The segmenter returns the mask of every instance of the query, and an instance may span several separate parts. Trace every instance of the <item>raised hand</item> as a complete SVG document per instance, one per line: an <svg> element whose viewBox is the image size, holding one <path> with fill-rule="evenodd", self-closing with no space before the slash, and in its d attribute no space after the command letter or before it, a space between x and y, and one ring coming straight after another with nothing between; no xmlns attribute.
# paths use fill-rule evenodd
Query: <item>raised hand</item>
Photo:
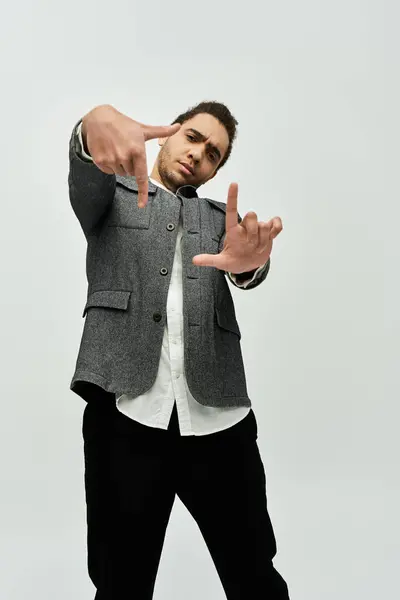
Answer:
<svg viewBox="0 0 400 600"><path fill-rule="evenodd" d="M266 263L272 251L273 240L283 229L281 218L276 217L267 222L259 222L256 213L252 211L247 213L239 224L237 205L238 205L238 183L232 183L229 188L226 210L226 223L225 227L226 233L223 250L218 254L206 254L196 255L193 259L193 264L200 266L208 266L236 274L252 271Z"/></svg>
<svg viewBox="0 0 400 600"><path fill-rule="evenodd" d="M177 124L170 126L158 126L146 125L134 120L118 111L110 105L96 107L83 118L82 133L85 146L97 167L104 173L135 176L138 184L138 204L140 208L146 206L148 199L148 173L145 144L148 140L172 136L179 131L181 125Z"/></svg>

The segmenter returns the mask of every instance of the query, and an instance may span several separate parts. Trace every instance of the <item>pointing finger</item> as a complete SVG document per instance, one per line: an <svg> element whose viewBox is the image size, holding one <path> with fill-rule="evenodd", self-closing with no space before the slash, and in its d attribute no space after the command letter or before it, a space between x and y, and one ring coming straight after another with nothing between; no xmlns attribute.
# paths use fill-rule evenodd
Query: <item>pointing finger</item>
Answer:
<svg viewBox="0 0 400 600"><path fill-rule="evenodd" d="M138 155L135 161L135 175L138 186L138 207L142 208L147 205L148 197L148 176L146 154L142 155Z"/></svg>
<svg viewBox="0 0 400 600"><path fill-rule="evenodd" d="M238 189L238 183L231 183L228 192L228 196L226 208L226 231L234 227L238 224L238 213L237 209Z"/></svg>
<svg viewBox="0 0 400 600"><path fill-rule="evenodd" d="M182 125L178 123L170 126L160 126L142 125L142 128L145 140L146 141L153 139L169 137L173 135L178 132Z"/></svg>

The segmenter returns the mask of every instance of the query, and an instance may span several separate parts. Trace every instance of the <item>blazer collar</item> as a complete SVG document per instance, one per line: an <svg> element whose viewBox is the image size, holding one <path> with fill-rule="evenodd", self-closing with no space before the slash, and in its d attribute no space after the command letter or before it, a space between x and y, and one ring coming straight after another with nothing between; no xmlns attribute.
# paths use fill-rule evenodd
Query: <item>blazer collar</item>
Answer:
<svg viewBox="0 0 400 600"><path fill-rule="evenodd" d="M116 174L116 180L122 185L133 191L138 192L138 185L135 177L123 176ZM176 196L188 198L198 198L197 190L194 186L190 185L184 185L177 189ZM153 195L157 190L158 186L152 183L149 178L148 183L149 194Z"/></svg>

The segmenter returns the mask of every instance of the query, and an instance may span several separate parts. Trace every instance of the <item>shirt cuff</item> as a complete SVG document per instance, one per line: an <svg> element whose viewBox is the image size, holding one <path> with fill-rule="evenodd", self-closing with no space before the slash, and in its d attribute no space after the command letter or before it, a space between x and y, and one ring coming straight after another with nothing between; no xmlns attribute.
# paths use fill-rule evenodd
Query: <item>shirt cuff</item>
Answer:
<svg viewBox="0 0 400 600"><path fill-rule="evenodd" d="M92 158L89 154L85 152L84 148L82 132L82 121L78 126L76 132L80 145L80 154L86 159L93 162Z"/></svg>
<svg viewBox="0 0 400 600"><path fill-rule="evenodd" d="M236 274L233 274L229 272L227 273L230 278L235 284L236 286L240 287L245 288L256 279L259 274L265 267L267 263L264 264L257 268L252 277L253 278L244 281L238 282L236 276Z"/></svg>

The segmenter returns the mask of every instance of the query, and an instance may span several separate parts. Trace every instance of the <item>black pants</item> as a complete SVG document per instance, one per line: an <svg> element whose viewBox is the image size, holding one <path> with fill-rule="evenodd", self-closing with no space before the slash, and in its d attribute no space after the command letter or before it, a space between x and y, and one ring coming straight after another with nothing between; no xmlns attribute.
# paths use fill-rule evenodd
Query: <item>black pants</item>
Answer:
<svg viewBox="0 0 400 600"><path fill-rule="evenodd" d="M285 600L289 598L287 584L273 566L272 560L277 551L275 537L267 509L265 474L257 443L257 422L253 411L238 424L226 430L209 435L184 437L180 435L176 405L167 431L144 426L119 412L113 399L108 402L98 402L94 399L86 405L83 420L87 517L88 567L89 575L97 590L95 600L148 600L152 598L167 527L176 494L194 517L206 542L228 600Z"/></svg>

